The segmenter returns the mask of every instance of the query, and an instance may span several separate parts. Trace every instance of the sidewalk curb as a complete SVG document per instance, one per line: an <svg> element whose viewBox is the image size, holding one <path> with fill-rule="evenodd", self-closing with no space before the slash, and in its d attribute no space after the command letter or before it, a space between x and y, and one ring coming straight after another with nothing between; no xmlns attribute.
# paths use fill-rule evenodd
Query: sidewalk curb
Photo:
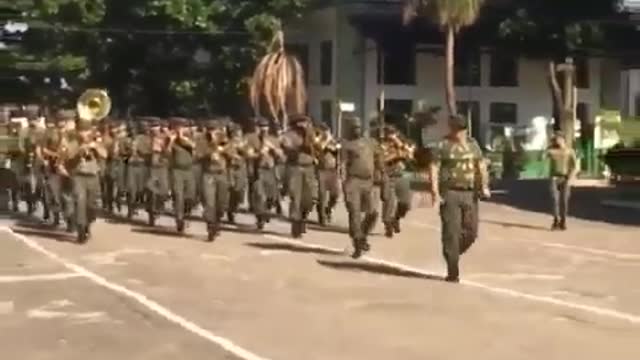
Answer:
<svg viewBox="0 0 640 360"><path fill-rule="evenodd" d="M640 210L640 202L635 201L613 200L601 200L601 205L609 207L619 208L623 209Z"/></svg>

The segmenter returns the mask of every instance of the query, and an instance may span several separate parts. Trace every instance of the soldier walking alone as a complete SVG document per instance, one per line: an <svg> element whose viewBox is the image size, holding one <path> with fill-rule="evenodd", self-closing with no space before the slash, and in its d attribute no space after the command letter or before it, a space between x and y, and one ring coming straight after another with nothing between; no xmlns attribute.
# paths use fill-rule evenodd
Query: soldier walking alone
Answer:
<svg viewBox="0 0 640 360"><path fill-rule="evenodd" d="M553 230L566 230L566 219L568 212L569 202L572 183L578 174L577 158L574 150L567 146L562 133L556 132L552 138L552 142L544 155L549 160L550 177L550 189L553 206L553 222L551 228Z"/></svg>
<svg viewBox="0 0 640 360"><path fill-rule="evenodd" d="M433 151L433 161L430 167L431 193L433 197L434 206L440 206L443 252L447 265L447 276L445 280L449 282L459 282L459 257L467 251L476 239L478 234L478 204L479 196L490 197L486 167L481 150L477 142L467 134L467 121L463 116L455 115L449 118L449 134L437 144Z"/></svg>

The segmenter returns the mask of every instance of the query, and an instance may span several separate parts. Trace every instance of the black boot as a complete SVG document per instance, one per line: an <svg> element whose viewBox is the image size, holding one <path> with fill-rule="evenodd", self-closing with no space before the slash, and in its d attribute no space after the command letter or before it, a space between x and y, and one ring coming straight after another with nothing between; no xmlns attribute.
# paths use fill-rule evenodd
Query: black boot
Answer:
<svg viewBox="0 0 640 360"><path fill-rule="evenodd" d="M231 224L235 224L235 215L234 211L228 211L227 216L228 222Z"/></svg>
<svg viewBox="0 0 640 360"><path fill-rule="evenodd" d="M393 224L387 223L385 225L385 237L389 238L393 238L394 233L394 229L392 225Z"/></svg>
<svg viewBox="0 0 640 360"><path fill-rule="evenodd" d="M208 233L207 242L212 242L215 240L219 233L219 230L216 224L209 224L208 227Z"/></svg>
<svg viewBox="0 0 640 360"><path fill-rule="evenodd" d="M54 212L53 222L53 226L57 227L58 226L60 225L60 214L56 212L55 214Z"/></svg>
<svg viewBox="0 0 640 360"><path fill-rule="evenodd" d="M446 282L457 283L459 283L459 268L457 264L448 264L447 269L448 271L447 276L445 279Z"/></svg>
<svg viewBox="0 0 640 360"><path fill-rule="evenodd" d="M560 223L558 219L556 218L555 217L551 226L551 230L554 231L559 229L559 225Z"/></svg>
<svg viewBox="0 0 640 360"><path fill-rule="evenodd" d="M558 228L563 231L567 230L566 219L562 218L564 219L561 219L558 225Z"/></svg>
<svg viewBox="0 0 640 360"><path fill-rule="evenodd" d="M148 223L150 227L154 227L156 222L156 216L154 211L150 209L148 213Z"/></svg>
<svg viewBox="0 0 640 360"><path fill-rule="evenodd" d="M264 215L257 215L256 218L257 229L259 230L263 230L265 226L266 222L265 217Z"/></svg>
<svg viewBox="0 0 640 360"><path fill-rule="evenodd" d="M89 234L88 227L86 226L78 226L77 231L77 240L78 244L86 244L89 239Z"/></svg>
<svg viewBox="0 0 640 360"><path fill-rule="evenodd" d="M66 232L71 233L72 233L75 231L76 227L75 223L72 219L68 218L67 220L66 218Z"/></svg>
<svg viewBox="0 0 640 360"><path fill-rule="evenodd" d="M300 221L292 221L291 224L291 234L292 238L297 239L302 237L302 222Z"/></svg>
<svg viewBox="0 0 640 360"><path fill-rule="evenodd" d="M353 242L354 251L351 256L354 259L358 259L362 256L363 252L361 245L361 241L357 239L353 239L352 244Z"/></svg>
<svg viewBox="0 0 640 360"><path fill-rule="evenodd" d="M184 219L176 219L176 229L178 233L184 233L185 229L185 223Z"/></svg>

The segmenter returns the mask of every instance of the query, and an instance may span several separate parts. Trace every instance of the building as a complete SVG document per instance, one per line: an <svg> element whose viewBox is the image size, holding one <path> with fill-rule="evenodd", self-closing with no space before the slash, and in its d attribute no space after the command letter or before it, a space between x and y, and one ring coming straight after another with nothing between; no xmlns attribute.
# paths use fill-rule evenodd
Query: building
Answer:
<svg viewBox="0 0 640 360"><path fill-rule="evenodd" d="M443 36L435 29L426 29L417 41L414 32L422 30L410 29L401 23L401 0L356 0L352 1L337 1L313 11L299 23L289 24L285 33L289 49L300 57L308 75L309 111L311 115L336 127L337 100L356 103L357 114L366 121L377 117L379 97L384 90L385 112L395 115L386 121L396 122L401 129L411 130L402 115L411 113L421 107L444 106L444 62L442 40ZM473 136L487 145L495 134L504 134L504 128L531 128L543 118L548 124L553 117L553 102L548 82L548 61L515 55L501 49L485 45L474 45L474 34L465 34L461 37L467 50L457 52L456 89L459 111L469 114L472 119ZM640 114L640 73L625 68L622 59L590 56L576 58L576 78L579 102L577 112L580 120L590 123L601 109L624 109L628 115ZM535 148L543 144L529 144ZM492 5L498 6L503 0Z"/></svg>

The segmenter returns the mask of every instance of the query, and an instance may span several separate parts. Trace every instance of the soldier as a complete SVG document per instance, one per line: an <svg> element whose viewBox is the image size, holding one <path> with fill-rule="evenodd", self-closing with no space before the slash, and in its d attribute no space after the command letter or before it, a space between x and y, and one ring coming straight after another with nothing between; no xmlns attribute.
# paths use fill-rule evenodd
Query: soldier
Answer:
<svg viewBox="0 0 640 360"><path fill-rule="evenodd" d="M202 182L202 157L205 153L200 152L200 148L206 151L207 141L207 130L203 123L204 119L197 122L191 120L190 123L189 131L192 135L193 140L195 144L194 163L192 168L193 176L195 180L195 189L194 202L191 206L196 206L203 203L203 199L201 191L202 187L201 180ZM190 214L192 209L188 209L188 213Z"/></svg>
<svg viewBox="0 0 640 360"><path fill-rule="evenodd" d="M79 121L76 126L76 136L65 142L64 147L65 170L71 176L73 191L74 208L75 212L74 216L77 229L77 239L78 243L83 244L89 240L91 234L90 227L95 220L97 215L98 199L100 198L99 159L106 159L107 153L105 149L96 141L95 136L90 123L85 121Z"/></svg>
<svg viewBox="0 0 640 360"><path fill-rule="evenodd" d="M443 251L443 255L447 264L447 282L459 282L459 257L469 249L477 237L478 231L478 202L479 196L490 197L486 167L480 147L475 140L467 134L467 121L463 116L455 115L449 118L449 134L433 148L433 161L429 170L430 175L431 191L434 206L440 206Z"/></svg>
<svg viewBox="0 0 640 360"><path fill-rule="evenodd" d="M2 152L3 161L0 167L6 170L5 166L9 169L3 173L3 177L0 181L4 186L4 188L0 187L0 191L3 191L3 195L6 195L6 189L10 192L11 207L13 212L19 212L20 189L19 176L22 170L22 153L19 146L19 140L21 129L21 124L17 122L11 122L7 119L2 124L2 131L7 133L2 140ZM8 202L2 204L4 208L8 209ZM4 174L10 174L9 177L4 177ZM5 163L8 159L9 164Z"/></svg>
<svg viewBox="0 0 640 360"><path fill-rule="evenodd" d="M381 155L377 141L371 138L363 138L361 122L358 118L345 119L347 127L348 136L340 151L345 178L343 185L343 189L349 220L349 233L353 243L354 251L352 255L354 259L360 258L364 252L369 251L370 247L367 237L371 227L375 222L378 216L377 209L378 205L374 192L374 183L381 169ZM362 213L366 214L363 220Z"/></svg>
<svg viewBox="0 0 640 360"><path fill-rule="evenodd" d="M175 213L177 232L184 232L185 226L185 215L194 205L196 193L196 183L193 175L194 153L196 145L189 131L187 119L182 118L173 118L174 130L171 134L168 146L171 158L170 162L172 181L174 202L173 206Z"/></svg>
<svg viewBox="0 0 640 360"><path fill-rule="evenodd" d="M151 151L149 177L147 183L148 196L146 197L149 220L149 225L154 227L156 218L158 213L164 211L164 207L169 195L169 153L168 148L169 138L167 133L163 133L161 127L161 120L153 117L150 121Z"/></svg>
<svg viewBox="0 0 640 360"><path fill-rule="evenodd" d="M59 225L62 214L66 223L68 232L72 232L75 228L75 224L72 217L73 213L73 206L71 194L71 182L65 173L61 172L60 163L64 143L69 135L66 127L67 121L75 118L75 112L68 110L61 110L56 113L56 127L47 131L43 142L39 148L38 153L38 157L42 159L45 182L44 195L44 200L49 211L46 211L45 220L48 220L48 213L52 213L54 226Z"/></svg>
<svg viewBox="0 0 640 360"><path fill-rule="evenodd" d="M313 129L311 119L305 116L298 115L290 118L292 128L283 136L282 143L287 158L288 186L290 201L289 216L291 220L291 234L293 238L300 238L306 229L305 223L308 215L312 210L318 194L318 188L315 167L317 156L315 146Z"/></svg>
<svg viewBox="0 0 640 360"><path fill-rule="evenodd" d="M410 209L411 203L411 190L409 178L405 176L406 163L412 159L413 155L413 150L412 146L400 139L398 131L392 127L389 126L384 129L384 139L382 145L382 150L384 166L382 186L382 208L383 222L385 226L385 236L392 238L393 234L400 232L400 220L405 217Z"/></svg>
<svg viewBox="0 0 640 360"><path fill-rule="evenodd" d="M275 202L275 208L276 212L279 216L283 214L282 206L281 203L283 198L286 197L289 192L288 186L289 184L289 180L288 171L289 167L286 163L286 158L281 159L277 159L276 167L275 168L276 174L276 178L279 190L277 199ZM284 137L284 129L280 126L274 125L272 134L274 141L276 141L279 147L281 147L281 144Z"/></svg>
<svg viewBox="0 0 640 360"><path fill-rule="evenodd" d="M340 146L335 140L331 134L331 130L324 122L320 127L321 134L318 140L319 159L318 168L318 189L319 191L317 209L320 224L323 225L331 221L332 212L337 202L339 194L338 153Z"/></svg>
<svg viewBox="0 0 640 360"><path fill-rule="evenodd" d="M149 136L146 132L145 125L146 118L139 119L139 123L133 128L135 129L128 145L126 164L127 198L127 218L131 220L136 213L138 208L144 201L144 194L146 189L148 164L151 153L151 140Z"/></svg>
<svg viewBox="0 0 640 360"><path fill-rule="evenodd" d="M204 207L204 218L207 224L208 234L208 241L212 241L218 236L220 228L220 221L223 215L227 210L229 203L229 167L234 158L239 157L232 144L230 144L224 129L220 121L212 120L207 123L207 131L206 135L207 145L206 155L202 159L202 191Z"/></svg>
<svg viewBox="0 0 640 360"><path fill-rule="evenodd" d="M553 230L567 230L566 219L568 211L571 188L572 183L577 176L579 169L575 151L567 146L562 132L556 132L552 138L552 143L544 154L549 163L550 175L549 173L551 195L553 206L553 222L551 228Z"/></svg>
<svg viewBox="0 0 640 360"><path fill-rule="evenodd" d="M258 129L256 133L248 137L249 151L249 159L251 159L251 184L251 200L257 221L257 227L261 230L270 219L269 211L278 199L278 187L275 167L277 162L284 158L284 154L278 145L276 139L269 135L269 124L268 120L262 118L257 121Z"/></svg>
<svg viewBox="0 0 640 360"><path fill-rule="evenodd" d="M248 183L247 163L246 158L248 154L248 143L242 132L242 128L238 124L233 124L229 129L230 144L238 155L231 158L229 173L231 182L230 187L230 196L227 217L230 223L235 223L235 214L239 209L240 205L244 202L246 195Z"/></svg>
<svg viewBox="0 0 640 360"><path fill-rule="evenodd" d="M126 173L125 154L128 140L126 130L126 126L120 122L113 122L110 131L110 135L105 145L108 153L106 171L106 184L104 198L106 201L106 208L109 213L113 213L114 209L120 212L121 208L121 200L126 190Z"/></svg>
<svg viewBox="0 0 640 360"><path fill-rule="evenodd" d="M37 148L43 140L45 132L39 125L40 121L39 114L35 111L29 111L25 114L28 120L28 128L23 130L20 134L19 139L19 146L21 154L20 161L15 163L19 166L16 169L19 181L21 192L24 196L24 199L27 203L27 211L30 216L34 213L38 198L37 193L40 173L38 167L39 164L37 154Z"/></svg>

